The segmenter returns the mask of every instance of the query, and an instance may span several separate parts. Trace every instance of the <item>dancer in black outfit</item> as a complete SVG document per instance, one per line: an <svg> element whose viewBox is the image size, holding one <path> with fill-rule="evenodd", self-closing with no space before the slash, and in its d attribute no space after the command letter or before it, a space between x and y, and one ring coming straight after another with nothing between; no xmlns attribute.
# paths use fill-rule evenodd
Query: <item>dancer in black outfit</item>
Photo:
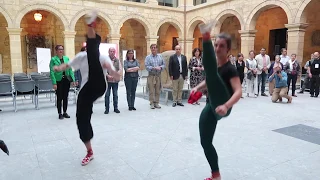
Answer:
<svg viewBox="0 0 320 180"><path fill-rule="evenodd" d="M110 59L106 56L100 54L99 50L99 46L101 41L101 37L95 33L94 27L95 25L95 20L97 16L96 12L93 12L85 16L88 25L87 44L87 52L81 52L77 54L74 60L70 63L61 65L55 68L55 70L60 71L67 68L71 66L76 69L80 69L82 77L82 86L80 92L78 96L76 116L77 118L77 124L80 136L87 149L87 154L82 161L82 165L87 165L93 158L93 153L90 140L93 138L93 132L91 124L91 119L93 104L96 100L104 94L106 90L106 79L105 79L107 71L116 79L120 79L120 76L113 66Z"/></svg>

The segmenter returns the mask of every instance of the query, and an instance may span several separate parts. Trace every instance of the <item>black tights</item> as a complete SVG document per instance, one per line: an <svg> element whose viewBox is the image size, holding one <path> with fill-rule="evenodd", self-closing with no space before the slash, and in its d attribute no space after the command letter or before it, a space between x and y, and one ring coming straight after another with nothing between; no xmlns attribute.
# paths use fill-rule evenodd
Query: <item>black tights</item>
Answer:
<svg viewBox="0 0 320 180"><path fill-rule="evenodd" d="M216 128L217 124L217 120L215 114L213 113L211 105L208 102L202 111L200 116L199 125L200 134L201 144L204 150L205 155L209 164L211 168L212 172L217 172L219 171L218 160L218 156L216 151L212 143L213 138Z"/></svg>
<svg viewBox="0 0 320 180"><path fill-rule="evenodd" d="M87 55L89 70L88 81L80 91L78 96L77 107L76 118L77 116L77 124L81 140L85 143L89 141L93 138L93 132L91 124L91 120L93 104L96 100L104 94L106 90L106 84L104 75L99 58L100 57L99 46L101 39L100 35L96 35L96 38L87 38Z"/></svg>
<svg viewBox="0 0 320 180"><path fill-rule="evenodd" d="M63 100L63 112L65 113L67 112L68 102L68 97L70 86L70 81L65 77L61 79L63 80L57 82L57 88L56 92L57 100L57 106L58 114L61 114L62 102Z"/></svg>

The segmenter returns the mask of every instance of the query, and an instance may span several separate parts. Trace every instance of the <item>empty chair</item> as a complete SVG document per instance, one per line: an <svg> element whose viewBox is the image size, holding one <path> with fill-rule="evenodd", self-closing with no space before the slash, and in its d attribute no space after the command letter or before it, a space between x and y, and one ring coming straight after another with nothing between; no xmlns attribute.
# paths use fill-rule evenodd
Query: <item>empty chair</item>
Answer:
<svg viewBox="0 0 320 180"><path fill-rule="evenodd" d="M13 104L14 102L14 95L12 87L12 85L11 81L8 81L4 82L0 82L0 96L3 97L11 96L13 100Z"/></svg>
<svg viewBox="0 0 320 180"><path fill-rule="evenodd" d="M12 76L17 77L22 77L20 76L24 77L28 77L26 73L14 73L14 75Z"/></svg>
<svg viewBox="0 0 320 180"><path fill-rule="evenodd" d="M24 95L32 95L34 98L35 92L35 84L34 80L32 80L28 79L30 80L20 81L14 81L15 94L14 99L14 104L15 112L17 111L16 100L17 96L21 94Z"/></svg>
<svg viewBox="0 0 320 180"><path fill-rule="evenodd" d="M0 82L4 82L11 81L11 78L9 74L9 76L5 75L2 75L1 73L0 78Z"/></svg>
<svg viewBox="0 0 320 180"><path fill-rule="evenodd" d="M41 72L41 74L46 75L44 76L50 77L50 72Z"/></svg>
<svg viewBox="0 0 320 180"><path fill-rule="evenodd" d="M37 92L35 97L35 101L36 109L39 109L39 94L47 93L51 93L55 92L53 88L51 79L47 78L48 79L43 78L45 79L38 79L35 81L35 85L37 88Z"/></svg>

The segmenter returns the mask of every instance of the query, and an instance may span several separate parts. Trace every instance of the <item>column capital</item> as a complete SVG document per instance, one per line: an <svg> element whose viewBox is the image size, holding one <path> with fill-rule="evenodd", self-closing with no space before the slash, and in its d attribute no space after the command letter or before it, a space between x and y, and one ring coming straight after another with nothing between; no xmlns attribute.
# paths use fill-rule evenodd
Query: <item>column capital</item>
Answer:
<svg viewBox="0 0 320 180"><path fill-rule="evenodd" d="M121 36L121 34L110 34L106 37L108 37L108 39L113 40L120 40Z"/></svg>
<svg viewBox="0 0 320 180"><path fill-rule="evenodd" d="M20 35L23 29L24 28L6 28L10 36L11 35Z"/></svg>
<svg viewBox="0 0 320 180"><path fill-rule="evenodd" d="M195 38L186 38L185 41L187 43L193 43Z"/></svg>
<svg viewBox="0 0 320 180"><path fill-rule="evenodd" d="M306 23L296 23L294 24L285 24L285 27L289 30L287 30L288 32L299 31L305 32L307 27L310 25Z"/></svg>
<svg viewBox="0 0 320 180"><path fill-rule="evenodd" d="M64 37L67 38L74 38L76 34L76 32L74 31L63 31Z"/></svg>
<svg viewBox="0 0 320 180"><path fill-rule="evenodd" d="M241 37L255 37L255 35L257 31L258 30L240 30L238 31Z"/></svg>
<svg viewBox="0 0 320 180"><path fill-rule="evenodd" d="M150 35L152 36L145 36L145 39L148 40L156 40L160 37L158 36Z"/></svg>

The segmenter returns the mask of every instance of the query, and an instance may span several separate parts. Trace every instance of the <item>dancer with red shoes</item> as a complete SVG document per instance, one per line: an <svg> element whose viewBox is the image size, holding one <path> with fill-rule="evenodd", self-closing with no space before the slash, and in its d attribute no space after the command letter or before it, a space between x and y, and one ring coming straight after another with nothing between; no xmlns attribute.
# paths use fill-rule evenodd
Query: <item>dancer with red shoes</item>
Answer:
<svg viewBox="0 0 320 180"><path fill-rule="evenodd" d="M212 174L211 177L204 179L207 180L221 180L221 178L218 163L218 155L212 143L218 120L229 115L233 106L242 96L242 90L239 76L235 68L228 60L228 54L231 48L231 37L226 34L218 34L214 43L214 49L213 47L210 34L213 25L213 21L207 24L201 24L199 27L203 37L203 63L206 79L191 91L190 103L197 99L202 95L198 92L206 88L208 92L207 99L207 103L200 116L199 125L201 144L204 150L205 155L210 165Z"/></svg>
<svg viewBox="0 0 320 180"><path fill-rule="evenodd" d="M96 100L104 94L106 90L106 78L107 72L111 75L116 79L120 79L120 74L115 70L109 57L108 56L100 55L99 47L101 40L101 36L97 35L94 29L97 13L93 11L85 16L85 19L88 26L87 39L87 52L81 52L76 55L75 59L68 64L63 64L59 66L55 66L53 70L60 71L72 67L76 70L80 69L82 80L80 91L78 97L76 114L78 130L79 130L80 138L85 145L87 150L87 154L82 161L81 165L87 165L93 158L93 152L91 144L91 140L93 137L93 132L91 124L91 120L93 104Z"/></svg>

